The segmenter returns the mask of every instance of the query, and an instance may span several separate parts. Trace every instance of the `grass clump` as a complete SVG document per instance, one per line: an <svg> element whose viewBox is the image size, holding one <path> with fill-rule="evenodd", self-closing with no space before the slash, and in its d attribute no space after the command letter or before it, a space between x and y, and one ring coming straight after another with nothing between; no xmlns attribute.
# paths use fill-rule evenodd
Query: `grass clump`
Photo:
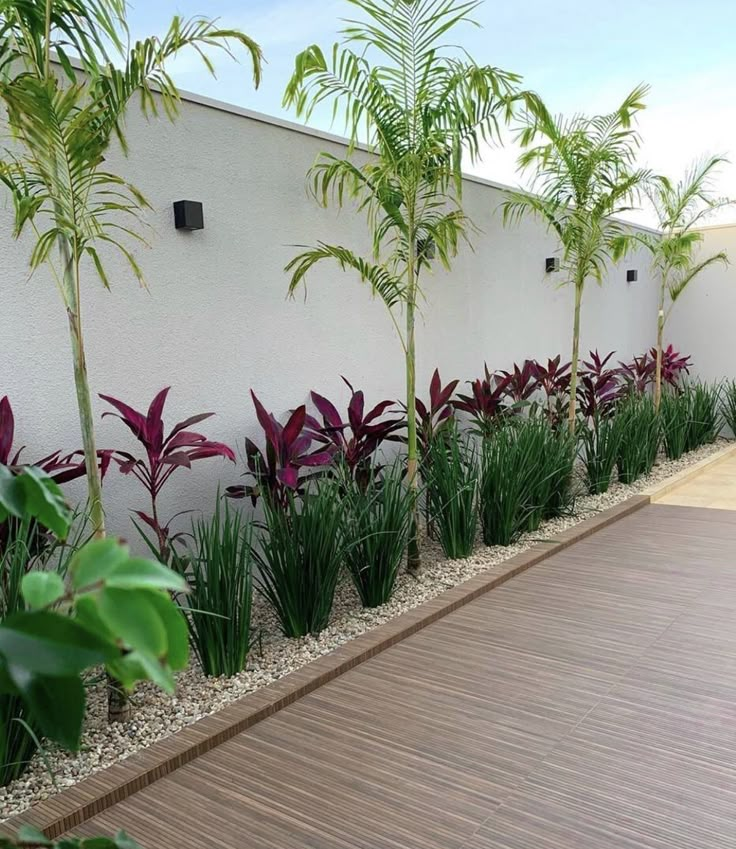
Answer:
<svg viewBox="0 0 736 849"><path fill-rule="evenodd" d="M641 477L650 473L656 461L661 441L661 431L660 420L652 398L648 395L631 395L617 406L615 421L620 430L620 437L617 464L619 479L623 484L630 484Z"/></svg>
<svg viewBox="0 0 736 849"><path fill-rule="evenodd" d="M252 598L252 524L218 496L215 512L210 518L201 518L192 523L189 557L185 558L183 573L188 583L190 592L179 601L187 615L191 644L206 676L233 676L244 669L252 643L251 620Z"/></svg>
<svg viewBox="0 0 736 849"><path fill-rule="evenodd" d="M283 507L264 499L265 531L255 552L259 572L257 578L258 588L274 612L285 636L294 638L321 632L328 624L343 560L344 548L342 537L343 496L337 480L322 477L307 487L300 500L290 493Z"/></svg>
<svg viewBox="0 0 736 849"><path fill-rule="evenodd" d="M473 552L478 520L478 495L479 473L476 443L472 437L463 437L454 429L432 440L429 447L430 469L426 483L426 498L435 538L439 541L446 556L452 559L467 557Z"/></svg>
<svg viewBox="0 0 736 849"><path fill-rule="evenodd" d="M345 563L364 608L373 608L387 603L391 598L412 530L414 494L405 484L403 464L397 462L383 469L382 476L372 475L364 487L351 480L345 482L345 492L342 507L342 533L345 540Z"/></svg>

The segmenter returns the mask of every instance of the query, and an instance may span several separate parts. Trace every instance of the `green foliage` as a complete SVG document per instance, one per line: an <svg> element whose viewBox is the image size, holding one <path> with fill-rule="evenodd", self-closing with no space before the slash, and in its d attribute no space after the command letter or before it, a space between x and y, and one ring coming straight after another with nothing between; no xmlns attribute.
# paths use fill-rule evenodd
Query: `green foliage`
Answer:
<svg viewBox="0 0 736 849"><path fill-rule="evenodd" d="M559 489L569 482L568 473L571 458L561 450L557 434L542 417L511 421L482 442L479 500L482 531L486 545L508 545L515 541L522 532L536 529L544 516L550 512L564 495Z"/></svg>
<svg viewBox="0 0 736 849"><path fill-rule="evenodd" d="M518 137L523 149L519 159L519 171L533 173L529 191L509 191L503 205L504 223L513 223L530 215L542 220L558 238L562 252L561 282L575 286L575 313L572 345L569 417L570 431L575 428L581 302L585 285L590 278L602 284L617 244L625 232L625 227L614 216L629 209L638 189L649 177L649 173L635 168L635 155L641 140L632 125L638 112L644 108L643 100L648 90L645 85L633 90L618 108L609 114L594 116L576 115L570 118L554 116L538 98L530 100L528 121Z"/></svg>
<svg viewBox="0 0 736 849"><path fill-rule="evenodd" d="M69 327L77 398L87 474L91 517L95 533L104 536L104 514L81 317L82 267L87 261L104 287L110 288L106 251L117 252L140 282L144 277L131 248L144 240L140 232L147 203L140 190L107 168L110 147L116 142L127 153L124 122L130 100L138 94L143 114L154 115L161 109L171 120L177 114L179 94L165 66L181 49L192 48L210 72L215 71L205 51L214 47L230 52L229 43L236 42L250 53L256 85L260 78L261 49L240 31L222 29L206 18L173 19L165 35L130 41L126 22L127 4L119 0L76 0L72 2L4 0L0 6L0 102L12 142L0 151L0 181L9 191L15 211L13 237L29 239L31 270L47 265L61 297ZM74 69L68 51L82 64L83 73Z"/></svg>
<svg viewBox="0 0 736 849"><path fill-rule="evenodd" d="M619 480L625 484L630 484L645 475L649 474L655 463L661 442L661 423L653 399L648 395L637 395L631 394L617 405L615 416L615 425L620 431L620 437L617 461Z"/></svg>
<svg viewBox="0 0 736 849"><path fill-rule="evenodd" d="M449 429L431 439L429 447L429 470L426 482L426 495L432 526L446 556L455 559L469 556L473 552L478 520L478 494L479 472L476 442L471 438L464 438L454 429Z"/></svg>
<svg viewBox="0 0 736 849"><path fill-rule="evenodd" d="M550 476L550 490L544 513L544 519L554 518L569 513L572 509L574 498L572 485L574 476L577 440L575 435L557 425L552 427L548 449Z"/></svg>
<svg viewBox="0 0 736 849"><path fill-rule="evenodd" d="M384 469L381 476L371 476L364 487L346 477L343 500L342 533L346 544L345 557L347 567L363 606L367 608L375 608L390 601L407 546L412 527L414 496L405 483L403 463L396 462Z"/></svg>
<svg viewBox="0 0 736 849"><path fill-rule="evenodd" d="M721 414L723 419L730 429L733 435L736 436L736 379L732 379L723 383L721 393Z"/></svg>
<svg viewBox="0 0 736 849"><path fill-rule="evenodd" d="M477 4L471 0L349 0L364 16L364 20L351 20L342 32L343 40L327 52L312 44L296 57L294 73L285 90L284 105L294 107L298 116L308 119L316 107L332 102L334 118L342 112L350 142L346 158L323 152L309 174L311 191L321 205L348 203L366 214L374 248L370 257L359 256L349 246L320 243L303 251L287 265L291 295L317 264L328 260L351 272L385 303L404 350L407 394L407 477L409 486L418 492L418 451L416 417L416 365L415 314L421 299L420 274L436 261L448 268L471 227L461 205L463 156L475 159L484 145L498 138L500 124L512 114L519 77L489 65L479 65L447 44L457 26L470 21L470 14ZM358 141L367 141L372 156L355 159L353 154ZM418 546L413 533L409 553L410 569L418 568ZM418 510L415 506L415 528L418 524Z"/></svg>
<svg viewBox="0 0 736 849"><path fill-rule="evenodd" d="M606 492L610 487L619 453L621 438L621 429L615 416L605 415L597 411L589 422L583 422L580 427L580 449L585 471L585 478L589 494L598 494Z"/></svg>
<svg viewBox="0 0 736 849"><path fill-rule="evenodd" d="M690 417L686 445L686 450L691 451L716 440L721 430L723 422L721 415L721 386L720 382L709 383L698 381L687 385L684 390L689 399Z"/></svg>
<svg viewBox="0 0 736 849"><path fill-rule="evenodd" d="M189 555L182 563L190 592L179 599L187 616L191 643L205 674L209 676L232 676L244 669L251 644L252 568L252 524L218 496L215 512L209 519L201 518L193 522Z"/></svg>
<svg viewBox="0 0 736 849"><path fill-rule="evenodd" d="M40 849L44 847L51 849L141 849L141 847L123 831L119 831L113 838L105 837L78 838L65 836L58 840L50 840L41 832L28 825L21 827L15 839L0 835L0 849Z"/></svg>
<svg viewBox="0 0 736 849"><path fill-rule="evenodd" d="M184 618L168 594L187 590L182 578L157 562L130 557L127 547L109 538L85 544L70 560L66 584L58 575L28 570L22 549L12 554L11 583L3 587L3 616L0 625L0 696L22 699L34 726L44 735L72 750L79 745L85 700L81 675L90 667L104 664L109 672L129 690L140 680L150 680L172 692L174 671L185 667L188 657L187 632ZM21 486L1 474L0 483L4 508L27 529L34 521L67 535L72 516L41 471L24 469L16 478ZM7 741L7 728L2 727L0 737Z"/></svg>
<svg viewBox="0 0 736 849"><path fill-rule="evenodd" d="M278 619L283 633L288 637L300 637L321 632L328 624L344 555L344 546L341 533L342 513L342 494L336 481L324 478L304 491L300 503L291 495L284 509L264 501L266 531L254 553L259 567L256 579L258 588L272 608Z"/></svg>
<svg viewBox="0 0 736 849"><path fill-rule="evenodd" d="M662 442L667 458L671 460L679 459L687 450L688 438L690 427L690 401L691 397L689 392L665 392L662 396L659 410L662 434Z"/></svg>

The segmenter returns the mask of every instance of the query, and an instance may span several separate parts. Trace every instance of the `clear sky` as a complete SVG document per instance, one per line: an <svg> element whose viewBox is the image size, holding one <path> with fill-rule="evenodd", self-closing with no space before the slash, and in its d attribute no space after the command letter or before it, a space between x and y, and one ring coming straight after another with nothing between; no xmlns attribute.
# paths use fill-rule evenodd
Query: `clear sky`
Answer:
<svg viewBox="0 0 736 849"><path fill-rule="evenodd" d="M644 141L641 153L642 164L676 178L694 158L717 152L736 160L736 0L511 0L486 0L473 15L481 27L458 27L455 37L478 62L489 63L523 75L525 86L538 92L554 112L605 112L615 107L634 86L643 81L652 86L647 109L639 122ZM131 0L130 20L134 35L161 33L173 14L218 16L223 25L241 28L261 44L267 61L262 87L254 92L247 69L218 57L218 78L214 81L192 56L178 60L171 68L179 87L273 115L295 118L281 107L282 92L292 70L294 56L311 42L328 49L336 39L342 17L354 15L355 9L344 0ZM489 150L482 161L468 170L505 183L516 184L514 145L508 136L504 148ZM720 192L736 198L736 164L724 167L717 187ZM718 219L736 220L736 206Z"/></svg>

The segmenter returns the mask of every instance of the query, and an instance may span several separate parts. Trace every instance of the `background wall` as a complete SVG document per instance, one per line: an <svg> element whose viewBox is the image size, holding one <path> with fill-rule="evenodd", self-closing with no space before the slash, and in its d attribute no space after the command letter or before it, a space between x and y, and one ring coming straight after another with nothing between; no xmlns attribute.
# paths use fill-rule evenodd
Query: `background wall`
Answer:
<svg viewBox="0 0 736 849"><path fill-rule="evenodd" d="M692 354L697 374L704 379L711 380L736 377L736 351L734 321L736 314L736 275L734 268L736 261L736 224L704 228L703 233L702 257L706 257L725 250L732 265L726 270L720 263L710 267L679 298L667 325L667 339L683 350Z"/></svg>
<svg viewBox="0 0 736 849"><path fill-rule="evenodd" d="M368 403L403 395L402 352L384 307L352 276L327 263L312 273L308 300L286 301L287 278L282 269L301 245L325 239L368 252L369 240L364 218L351 211L321 210L305 192L305 174L320 150L340 151L338 140L194 97L183 102L181 119L176 125L131 114L129 121L130 160L122 163L113 155L110 163L143 190L155 209L149 216L151 249L139 252L149 290L139 288L121 261L112 261L112 291L105 291L90 272L83 297L90 379L98 415L105 409L98 391L118 397L137 408L145 408L160 387L173 386L165 416L169 426L188 415L209 410L218 414L200 428L209 437L230 443L242 454L244 436L258 434L248 390L253 387L267 408L279 414L305 401L311 388L340 401L347 400L341 374L366 391ZM450 275L440 271L425 280L425 297L418 337L418 385L425 388L436 365L445 379L477 377L486 361L491 369L506 368L525 357L568 356L572 317L572 291L544 272L544 258L555 253L555 242L538 223L528 221L515 229L503 230L498 210L503 191L491 184L469 179L465 187L465 208L481 232L473 237L474 252L464 248ZM68 451L80 446L67 327L61 300L44 270L28 279L29 242L10 239L11 213L7 196L0 194L1 350L0 396L8 393L16 415L16 444L26 444L28 461L60 447ZM657 306L644 255L612 271L605 287L588 286L583 310L582 351L617 349L622 359L651 345ZM161 514L212 506L218 481L236 484L243 468L215 458L173 475ZM134 481L113 470L104 484L110 529L131 536L128 510L149 507ZM206 229L192 234L174 231L172 202L180 198L203 201ZM105 418L98 427L99 447L134 448L127 429L117 419ZM626 284L626 267L639 268L639 283Z"/></svg>

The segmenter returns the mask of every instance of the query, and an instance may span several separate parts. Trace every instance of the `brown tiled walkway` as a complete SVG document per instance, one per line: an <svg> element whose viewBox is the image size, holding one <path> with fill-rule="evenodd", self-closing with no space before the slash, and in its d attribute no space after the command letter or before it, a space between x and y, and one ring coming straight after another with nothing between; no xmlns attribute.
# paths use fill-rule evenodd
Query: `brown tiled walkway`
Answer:
<svg viewBox="0 0 736 849"><path fill-rule="evenodd" d="M124 828L149 849L461 849L723 849L736 846L736 513L659 505L648 507L577 544L371 660L85 824L78 832L87 835Z"/></svg>

